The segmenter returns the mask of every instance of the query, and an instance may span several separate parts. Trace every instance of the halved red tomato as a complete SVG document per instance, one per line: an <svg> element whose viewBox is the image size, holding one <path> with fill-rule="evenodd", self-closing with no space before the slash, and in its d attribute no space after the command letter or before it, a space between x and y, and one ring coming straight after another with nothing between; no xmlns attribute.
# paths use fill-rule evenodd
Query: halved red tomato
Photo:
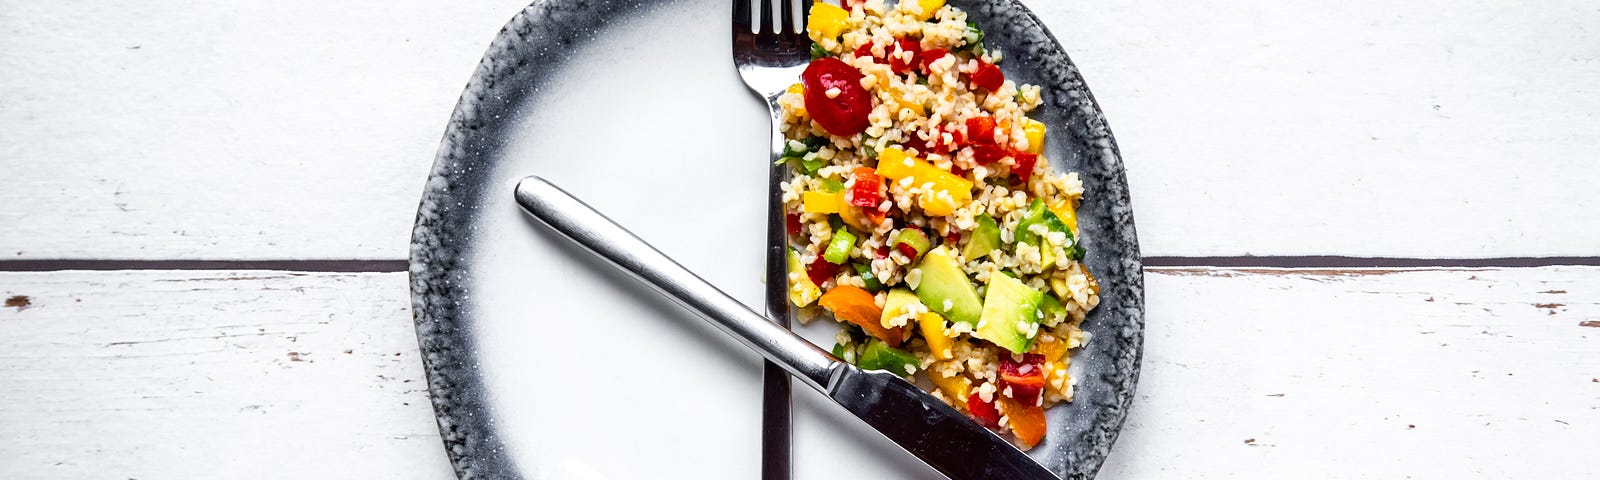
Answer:
<svg viewBox="0 0 1600 480"><path fill-rule="evenodd" d="M868 116L873 108L871 96L861 84L862 74L852 66L836 58L825 57L811 61L801 77L805 92L804 97L806 111L823 129L836 136L847 137L860 133L869 125Z"/></svg>

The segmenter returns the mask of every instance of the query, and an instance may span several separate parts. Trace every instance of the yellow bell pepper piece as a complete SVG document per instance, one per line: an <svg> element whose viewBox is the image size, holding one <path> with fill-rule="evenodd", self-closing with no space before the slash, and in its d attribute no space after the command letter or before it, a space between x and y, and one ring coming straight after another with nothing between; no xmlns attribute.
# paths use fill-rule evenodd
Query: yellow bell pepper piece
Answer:
<svg viewBox="0 0 1600 480"><path fill-rule="evenodd" d="M845 206L844 196L843 192L830 192L808 191L802 193L802 207L805 212L809 213L822 214L839 213Z"/></svg>
<svg viewBox="0 0 1600 480"><path fill-rule="evenodd" d="M950 360L953 356L953 340L945 334L945 319L940 314L929 312L924 312L918 316L918 321L921 332L930 349L932 355L938 360Z"/></svg>
<svg viewBox="0 0 1600 480"><path fill-rule="evenodd" d="M1049 205L1047 208L1053 213L1070 229L1074 236L1078 236L1078 230L1076 213L1071 200L1066 200Z"/></svg>
<svg viewBox="0 0 1600 480"><path fill-rule="evenodd" d="M1041 122L1030 118L1025 121L1023 128L1024 132L1029 144L1028 150L1032 153L1037 154L1043 153L1044 147L1044 138L1046 131L1046 126Z"/></svg>
<svg viewBox="0 0 1600 480"><path fill-rule="evenodd" d="M941 369L937 367L927 370L931 381L935 384L946 397L954 400L959 404L964 404L966 399L970 396L971 386L971 380L959 373L948 377L941 375Z"/></svg>
<svg viewBox="0 0 1600 480"><path fill-rule="evenodd" d="M901 108L906 108L910 109L919 115L926 114L926 108L924 104L913 99L910 91L901 91L893 95L896 102Z"/></svg>
<svg viewBox="0 0 1600 480"><path fill-rule="evenodd" d="M800 83L796 83L789 86L786 90L788 93L803 97L804 93L804 86ZM806 112L803 106L794 109L794 112L797 117L806 117Z"/></svg>
<svg viewBox="0 0 1600 480"><path fill-rule="evenodd" d="M809 277L805 270L798 253L790 249L788 257L788 267L787 275L790 283L789 292L789 298L796 307L805 307L818 299L821 295L821 290Z"/></svg>
<svg viewBox="0 0 1600 480"><path fill-rule="evenodd" d="M925 21L934 16L938 9L945 5L945 0L917 0L913 2L921 7L921 13L911 15L918 20Z"/></svg>
<svg viewBox="0 0 1600 480"><path fill-rule="evenodd" d="M973 185L971 181L936 167L921 159L913 157L899 147L889 147L879 154L878 174L895 181L911 177L914 187L932 183L932 190L924 192L918 200L925 213L931 216L944 216L965 205L971 201Z"/></svg>
<svg viewBox="0 0 1600 480"><path fill-rule="evenodd" d="M835 39L848 28L849 12L835 5L819 2L815 2L809 12L806 26L808 34L813 41L821 43L823 39Z"/></svg>

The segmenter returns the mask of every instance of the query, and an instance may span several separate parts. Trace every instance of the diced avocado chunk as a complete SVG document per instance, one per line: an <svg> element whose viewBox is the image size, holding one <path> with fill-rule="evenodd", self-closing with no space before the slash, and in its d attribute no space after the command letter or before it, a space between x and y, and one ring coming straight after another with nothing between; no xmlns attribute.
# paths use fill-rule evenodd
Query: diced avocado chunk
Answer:
<svg viewBox="0 0 1600 480"><path fill-rule="evenodd" d="M1039 243L1039 234L1031 228L1033 225L1043 223L1044 215L1049 211L1041 200L1035 199L1029 206L1024 217L1018 224L1014 233L1014 237L1017 243L1026 243L1036 245Z"/></svg>
<svg viewBox="0 0 1600 480"><path fill-rule="evenodd" d="M788 258L789 297L792 303L798 307L805 307L818 299L821 294L820 288L813 282L807 274L797 251L790 249Z"/></svg>
<svg viewBox="0 0 1600 480"><path fill-rule="evenodd" d="M1017 243L1026 243L1039 247L1041 251L1041 260L1046 266L1055 262L1055 249L1062 249L1065 254L1074 259L1082 259L1083 249L1076 242L1070 228L1055 214L1048 209L1041 200L1035 199L1030 205L1024 218L1018 224L1015 236ZM1046 241L1046 234L1059 231L1065 238L1061 245L1054 245ZM1034 228L1038 224L1043 228Z"/></svg>
<svg viewBox="0 0 1600 480"><path fill-rule="evenodd" d="M905 313L905 308L912 303L918 301L918 297L911 290L904 288L894 288L887 292L880 322L887 326L890 319L901 316Z"/></svg>
<svg viewBox="0 0 1600 480"><path fill-rule="evenodd" d="M966 323L976 326L984 309L975 288L949 250L943 246L929 250L917 267L920 272L920 281L915 287L915 294L929 310L940 314L953 321Z"/></svg>
<svg viewBox="0 0 1600 480"><path fill-rule="evenodd" d="M856 365L862 369L873 370L885 370L893 373L908 375L914 374L919 362L915 356L905 351L891 347L879 339L872 339L868 343L857 360Z"/></svg>
<svg viewBox="0 0 1600 480"><path fill-rule="evenodd" d="M962 252L962 256L966 261L978 260L1001 246L1000 230L996 221L989 214L982 214L977 219L977 225Z"/></svg>
<svg viewBox="0 0 1600 480"><path fill-rule="evenodd" d="M1046 325L1053 326L1066 317L1067 312L1062 302L1054 296L1048 294L1044 294L1039 309L1041 322Z"/></svg>
<svg viewBox="0 0 1600 480"><path fill-rule="evenodd" d="M993 343L1015 353L1027 352L1037 332L1037 325L1040 321L1039 309L1044 299L1044 294L1007 275L997 272L990 275L983 306L981 319L974 333L976 337Z"/></svg>

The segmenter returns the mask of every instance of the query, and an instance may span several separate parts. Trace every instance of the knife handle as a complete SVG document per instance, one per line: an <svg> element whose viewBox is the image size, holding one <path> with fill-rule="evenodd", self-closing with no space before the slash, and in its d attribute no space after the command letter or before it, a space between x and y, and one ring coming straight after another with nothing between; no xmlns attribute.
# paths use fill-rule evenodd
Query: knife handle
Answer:
<svg viewBox="0 0 1600 480"><path fill-rule="evenodd" d="M843 363L829 353L767 319L699 277L572 195L537 175L520 180L515 189L516 202L530 214L556 231L638 279L678 304L692 311L812 387L826 394L832 379Z"/></svg>

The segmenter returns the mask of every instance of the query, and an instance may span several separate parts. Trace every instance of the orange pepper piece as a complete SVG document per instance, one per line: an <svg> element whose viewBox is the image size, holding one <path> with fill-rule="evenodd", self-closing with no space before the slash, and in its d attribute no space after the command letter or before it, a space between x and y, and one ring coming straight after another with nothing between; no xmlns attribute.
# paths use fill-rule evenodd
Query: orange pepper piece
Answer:
<svg viewBox="0 0 1600 480"><path fill-rule="evenodd" d="M830 311L838 319L857 325L869 334L882 340L890 346L897 347L903 342L903 328L897 327L892 329L883 327L881 323L882 310L876 303L874 296L862 288L851 285L839 285L825 292L817 302Z"/></svg>
<svg viewBox="0 0 1600 480"><path fill-rule="evenodd" d="M1046 421L1043 408L1035 405L1023 405L1014 400L1007 397L1002 396L997 399L1001 412L1006 415L1008 424L1012 430L1023 444L1025 449L1030 448L1041 441L1046 431Z"/></svg>

